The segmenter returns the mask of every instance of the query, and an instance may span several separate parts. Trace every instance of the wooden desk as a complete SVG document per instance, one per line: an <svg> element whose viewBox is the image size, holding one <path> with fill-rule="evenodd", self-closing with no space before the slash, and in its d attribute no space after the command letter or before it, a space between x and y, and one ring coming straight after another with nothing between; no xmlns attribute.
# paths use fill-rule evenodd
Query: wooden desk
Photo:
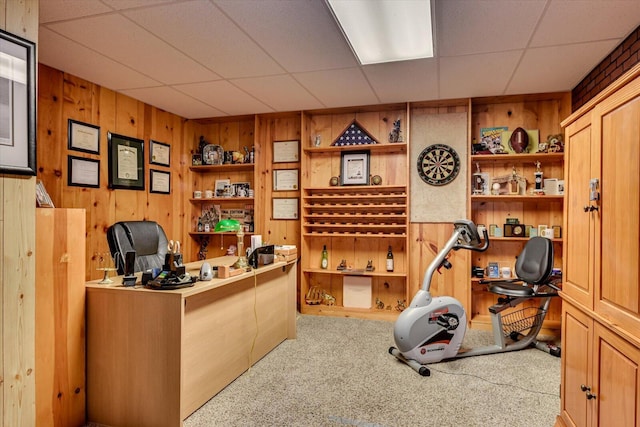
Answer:
<svg viewBox="0 0 640 427"><path fill-rule="evenodd" d="M285 339L293 339L296 335L296 263L277 262L238 276L196 283L194 287L162 291L141 288L125 288L120 285L100 285L95 282L87 283L87 409L89 421L114 426L181 426L183 420ZM187 271L197 276L201 262L187 264ZM223 259L208 260L214 265L226 263Z"/></svg>

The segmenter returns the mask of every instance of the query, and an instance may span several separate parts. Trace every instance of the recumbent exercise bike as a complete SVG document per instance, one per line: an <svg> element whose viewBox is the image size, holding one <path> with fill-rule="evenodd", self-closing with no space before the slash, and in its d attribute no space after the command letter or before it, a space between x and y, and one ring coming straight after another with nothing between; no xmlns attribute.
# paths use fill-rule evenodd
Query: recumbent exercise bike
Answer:
<svg viewBox="0 0 640 427"><path fill-rule="evenodd" d="M560 356L560 349L556 346L538 341L537 337L541 329L552 298L558 295L560 281L551 275L554 257L552 240L542 237L534 237L528 240L515 263L515 273L517 278L498 281L480 281L487 284L489 292L500 295L497 304L489 307L495 344L459 351L468 325L466 315L460 302L451 296L431 297L430 287L433 276L441 267L449 269L453 266L447 259L450 251L462 249L481 252L489 248L489 238L485 228L482 241L475 224L468 220L459 220L454 223L454 230L452 235L427 268L422 286L409 305L399 316L394 326L394 340L397 347L390 347L388 352L399 360L407 364L423 376L430 376L430 370L425 364L468 357L520 350L533 346L555 356ZM520 309L503 312L531 300L540 300L539 307L528 305Z"/></svg>

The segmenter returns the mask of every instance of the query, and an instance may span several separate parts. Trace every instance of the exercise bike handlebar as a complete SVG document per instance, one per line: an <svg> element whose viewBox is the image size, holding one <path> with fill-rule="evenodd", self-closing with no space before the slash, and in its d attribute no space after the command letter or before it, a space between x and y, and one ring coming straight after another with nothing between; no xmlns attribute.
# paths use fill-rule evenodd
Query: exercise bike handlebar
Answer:
<svg viewBox="0 0 640 427"><path fill-rule="evenodd" d="M452 250L465 249L479 252L486 251L489 246L489 238L486 228L483 232L483 241L480 240L474 224L467 220L456 222L453 234L441 250L437 253L435 257L429 265L425 273L422 286L422 290L429 291L433 274L443 265L445 265L448 254ZM468 243L461 243L463 241Z"/></svg>

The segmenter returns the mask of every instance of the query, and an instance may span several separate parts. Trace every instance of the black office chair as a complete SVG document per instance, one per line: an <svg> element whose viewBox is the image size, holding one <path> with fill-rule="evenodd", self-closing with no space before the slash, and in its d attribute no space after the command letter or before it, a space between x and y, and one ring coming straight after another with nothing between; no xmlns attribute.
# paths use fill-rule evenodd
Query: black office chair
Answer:
<svg viewBox="0 0 640 427"><path fill-rule="evenodd" d="M113 224L107 231L107 238L110 250L117 268L118 274L124 274L125 258L126 253L135 250L136 254L134 272L145 271L154 268L162 268L165 261L165 256L168 251L168 240L164 231L160 225L153 221L124 221Z"/></svg>

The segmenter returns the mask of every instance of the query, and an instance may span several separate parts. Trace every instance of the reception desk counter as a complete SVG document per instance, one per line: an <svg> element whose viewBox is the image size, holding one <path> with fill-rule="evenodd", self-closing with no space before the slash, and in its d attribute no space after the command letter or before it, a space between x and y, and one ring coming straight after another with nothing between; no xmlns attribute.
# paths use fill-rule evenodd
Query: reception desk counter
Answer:
<svg viewBox="0 0 640 427"><path fill-rule="evenodd" d="M284 340L296 337L296 263L277 262L230 278L199 282L192 287L175 290L153 290L142 287L126 288L121 286L121 277L115 277L113 285L102 285L92 281L87 284L87 421L113 426L181 426L183 420ZM201 262L187 264L187 272L198 275ZM227 258L209 260L212 265L230 264Z"/></svg>

